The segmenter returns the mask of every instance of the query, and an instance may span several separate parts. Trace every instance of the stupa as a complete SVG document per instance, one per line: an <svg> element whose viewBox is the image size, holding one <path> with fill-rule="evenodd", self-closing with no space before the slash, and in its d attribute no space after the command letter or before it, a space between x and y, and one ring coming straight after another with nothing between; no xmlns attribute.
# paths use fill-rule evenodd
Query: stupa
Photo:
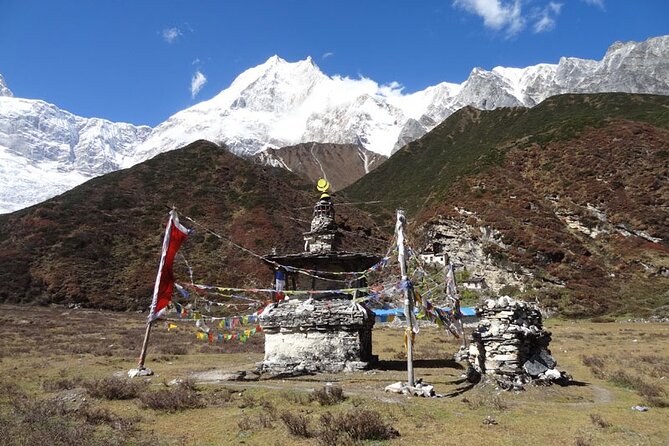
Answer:
<svg viewBox="0 0 669 446"><path fill-rule="evenodd" d="M335 221L335 209L328 191L329 185L326 180L320 179L317 188L321 195L314 208L310 231L304 234L304 252L284 255L275 254L264 257L274 272L278 301L267 306L258 319L265 334L265 356L259 367L261 372L279 376L290 376L323 372L335 372L365 369L375 362L377 358L372 352L372 330L374 323L374 313L363 303L355 299L364 296L358 289L366 286L366 279L358 274L341 274L348 272L364 271L378 262L382 257L371 254L340 251L341 235ZM311 292L304 294L293 294L290 290L305 290Z"/></svg>

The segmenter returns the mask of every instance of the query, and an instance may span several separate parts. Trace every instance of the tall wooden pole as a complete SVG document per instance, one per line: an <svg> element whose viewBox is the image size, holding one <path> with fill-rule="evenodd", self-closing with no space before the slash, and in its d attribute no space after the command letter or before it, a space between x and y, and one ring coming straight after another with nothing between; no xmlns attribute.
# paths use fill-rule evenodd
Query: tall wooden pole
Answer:
<svg viewBox="0 0 669 446"><path fill-rule="evenodd" d="M405 312L408 324L407 343L407 362L408 386L414 387L413 354L413 292L408 286L408 280L406 264L404 241L404 226L406 219L403 210L398 209L396 227L398 251L398 258L400 265L402 282L405 287L404 293L405 299Z"/></svg>
<svg viewBox="0 0 669 446"><path fill-rule="evenodd" d="M139 360L138 365L138 370L143 370L144 368L147 351L151 328L153 324L153 321L147 323L147 325L145 333L145 337L143 342Z"/></svg>
<svg viewBox="0 0 669 446"><path fill-rule="evenodd" d="M452 310L455 311L457 305L460 314L457 320L457 324L459 329L462 334L462 348L468 349L468 345L467 336L465 332L462 317L463 317L460 305L460 301L459 294L457 288L457 284L455 276L455 271L452 265L450 260L450 256L444 252L445 270L446 290L447 294L452 301ZM452 273L453 287L456 291L456 296L450 296L448 280L448 276L451 271Z"/></svg>

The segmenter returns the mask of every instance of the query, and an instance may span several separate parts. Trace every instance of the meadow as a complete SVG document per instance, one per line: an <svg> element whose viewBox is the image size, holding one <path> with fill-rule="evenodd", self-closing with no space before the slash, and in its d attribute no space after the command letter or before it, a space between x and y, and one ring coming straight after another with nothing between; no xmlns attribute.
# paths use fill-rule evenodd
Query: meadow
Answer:
<svg viewBox="0 0 669 446"><path fill-rule="evenodd" d="M491 384L473 386L461 381L466 365L452 360L460 342L435 327L424 327L416 338L415 377L433 385L443 397L430 399L383 393L384 386L407 378L401 326L386 325L374 328L374 353L380 356L377 368L364 372L317 375L285 379L260 379L251 373L263 356L263 334L252 335L247 341L208 342L196 338L194 325L184 322L169 330L161 323L153 329L146 365L156 373L153 377L128 380L125 373L136 365L144 331L145 315L58 307L0 306L0 371L3 377L0 393L0 445L237 445L518 445L522 444L603 445L669 445L669 327L668 323L602 322L549 319L544 324L553 334L551 350L560 368L574 377L570 386L531 386L521 392L501 392ZM221 373L248 370L247 380L224 382L219 380ZM649 408L644 412L631 409L635 405Z"/></svg>

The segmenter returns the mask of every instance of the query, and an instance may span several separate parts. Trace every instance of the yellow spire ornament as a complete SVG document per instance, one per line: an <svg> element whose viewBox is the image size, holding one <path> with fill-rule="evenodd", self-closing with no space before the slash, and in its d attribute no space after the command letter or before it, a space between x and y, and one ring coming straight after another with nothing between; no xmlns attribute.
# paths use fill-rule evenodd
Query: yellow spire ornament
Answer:
<svg viewBox="0 0 669 446"><path fill-rule="evenodd" d="M331 196L327 193L330 187L329 183L326 179L320 178L317 183L317 190L322 193L321 194L321 199L330 197Z"/></svg>

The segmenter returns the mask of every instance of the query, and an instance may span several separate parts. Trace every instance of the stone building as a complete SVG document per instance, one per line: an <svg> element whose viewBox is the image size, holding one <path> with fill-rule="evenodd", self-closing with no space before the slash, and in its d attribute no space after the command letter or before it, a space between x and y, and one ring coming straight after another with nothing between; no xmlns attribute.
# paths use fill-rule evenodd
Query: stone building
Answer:
<svg viewBox="0 0 669 446"><path fill-rule="evenodd" d="M483 291L489 288L488 287L485 278L479 277L475 277L467 279L460 281L460 286L465 289L476 291Z"/></svg>
<svg viewBox="0 0 669 446"><path fill-rule="evenodd" d="M346 289L366 287L366 278L339 273L362 271L377 263L382 257L370 254L339 251L340 237L335 220L334 206L327 192L327 187L318 187L322 194L315 206L310 231L304 234L305 252L284 255L274 254L265 258L281 279L276 281L280 285L277 294L281 300L266 307L259 319L265 335L265 356L259 367L260 371L279 376L364 369L376 361L376 356L372 354L372 330L374 323L374 313L363 303L354 303L353 298L363 296L355 291L340 291ZM312 290L318 293L291 295L290 290Z"/></svg>

